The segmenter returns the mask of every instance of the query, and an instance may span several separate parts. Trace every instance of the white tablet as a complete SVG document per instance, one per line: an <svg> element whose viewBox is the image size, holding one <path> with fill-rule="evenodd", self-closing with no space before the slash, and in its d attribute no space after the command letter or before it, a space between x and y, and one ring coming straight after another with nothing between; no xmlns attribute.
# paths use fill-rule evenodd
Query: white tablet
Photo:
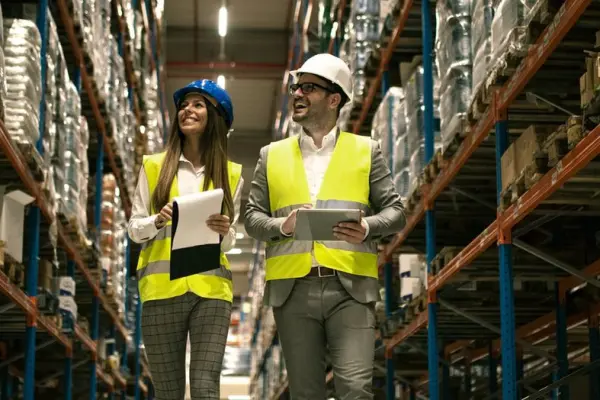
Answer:
<svg viewBox="0 0 600 400"><path fill-rule="evenodd" d="M360 222L361 218L361 212L357 209L298 209L294 234L294 240L313 241L339 241L334 236L333 228L338 224L342 222Z"/></svg>

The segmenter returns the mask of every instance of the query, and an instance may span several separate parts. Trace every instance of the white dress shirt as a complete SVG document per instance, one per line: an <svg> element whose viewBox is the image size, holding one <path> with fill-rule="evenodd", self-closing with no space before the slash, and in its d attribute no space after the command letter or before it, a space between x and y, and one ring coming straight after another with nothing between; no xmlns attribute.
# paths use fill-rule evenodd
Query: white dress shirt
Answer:
<svg viewBox="0 0 600 400"><path fill-rule="evenodd" d="M336 125L332 130L325 135L322 140L322 145L320 148L315 144L314 139L302 130L299 139L299 143L303 159L303 162L308 183L311 202L315 204L326 172L330 162L336 143L338 127ZM366 230L365 234L365 238L369 235L369 226L365 223ZM313 253L313 267L318 265L315 259ZM281 234L288 237L292 235L286 235L281 230Z"/></svg>
<svg viewBox="0 0 600 400"><path fill-rule="evenodd" d="M142 243L152 239L156 236L159 231L155 225L155 221L157 214L150 215L150 207L151 201L147 178L143 165L140 171L138 181L132 207L132 214L128 226L128 232L131 239L137 243ZM177 174L177 178L179 195L183 195L197 193L203 182L204 176L204 167L196 169L190 161L185 158L182 153L180 159ZM241 176L233 194L234 212L234 217L228 235L224 236L221 245L221 250L225 252L229 251L235 245L236 237L236 230L235 226L239 218L241 203L241 189L243 186L243 179Z"/></svg>

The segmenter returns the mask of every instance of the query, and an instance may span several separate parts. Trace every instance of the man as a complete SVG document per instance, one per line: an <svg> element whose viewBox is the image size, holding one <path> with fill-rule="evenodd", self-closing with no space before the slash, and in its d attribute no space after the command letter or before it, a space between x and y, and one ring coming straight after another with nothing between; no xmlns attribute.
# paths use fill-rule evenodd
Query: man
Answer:
<svg viewBox="0 0 600 400"><path fill-rule="evenodd" d="M261 150L254 176L245 217L245 227L250 237L267 242L265 303L272 306L285 359L292 400L322 400L326 398L325 378L326 374L325 355L329 350L333 367L336 392L343 400L373 399L372 379L375 333L374 303L379 299L376 240L401 230L405 222L401 200L394 187L391 176L377 143L367 138L340 131L336 125L340 110L352 97L351 71L342 60L329 54L317 54L292 74L296 81L289 89L293 99L293 120L303 126L303 134L272 143ZM365 216L359 223L345 223L333 228L337 241L317 242L293 240L297 208L361 209Z"/></svg>

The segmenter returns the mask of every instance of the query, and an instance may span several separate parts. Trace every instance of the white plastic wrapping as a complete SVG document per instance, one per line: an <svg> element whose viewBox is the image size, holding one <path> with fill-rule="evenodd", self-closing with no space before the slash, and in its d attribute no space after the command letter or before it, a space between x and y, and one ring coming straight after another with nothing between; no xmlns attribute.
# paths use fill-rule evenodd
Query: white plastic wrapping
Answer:
<svg viewBox="0 0 600 400"><path fill-rule="evenodd" d="M381 148L384 158L388 163L393 174L396 163L393 156L395 155L394 148L397 138L405 135L406 127L404 92L402 88L398 87L391 87L386 94L379 105L374 116L372 128L372 138L378 142ZM399 160L400 166L404 160Z"/></svg>
<svg viewBox="0 0 600 400"><path fill-rule="evenodd" d="M5 118L6 129L15 140L22 141L35 145L39 137L39 106L41 98L41 63L40 59L41 43L40 34L34 22L23 19L4 19L4 68L6 87L6 96L4 100Z"/></svg>
<svg viewBox="0 0 600 400"><path fill-rule="evenodd" d="M471 100L472 86L471 69L466 68L462 69L453 69L451 73L442 84L442 89L440 105L440 129L442 137L442 141L445 144L452 140L453 136L461 122L461 119L465 117Z"/></svg>
<svg viewBox="0 0 600 400"><path fill-rule="evenodd" d="M526 20L532 8L536 2L535 0L500 0L494 14L491 26L492 58L496 59L503 53L509 52L515 54L521 53L527 50L527 37Z"/></svg>

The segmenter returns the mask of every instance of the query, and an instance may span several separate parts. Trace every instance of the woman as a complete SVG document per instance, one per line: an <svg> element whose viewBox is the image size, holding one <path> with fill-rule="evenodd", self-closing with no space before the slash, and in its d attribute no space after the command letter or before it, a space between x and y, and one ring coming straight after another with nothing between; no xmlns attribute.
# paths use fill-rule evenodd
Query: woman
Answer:
<svg viewBox="0 0 600 400"><path fill-rule="evenodd" d="M239 216L242 183L241 166L227 160L227 135L233 121L233 108L228 93L210 80L198 80L173 93L177 111L167 143L165 152L145 157L140 173L128 230L132 241L143 243L137 268L142 309L142 330L144 343L150 366L157 400L183 400L185 395L186 377L185 368L188 333L191 345L190 385L192 400L220 400L220 375L230 320L232 297L232 285L230 268L224 253L233 247L236 234L234 226ZM169 269L170 261L172 199L177 196L213 189L222 188L224 195L222 215L212 215L206 222L208 227L222 236L220 269L170 281Z"/></svg>

